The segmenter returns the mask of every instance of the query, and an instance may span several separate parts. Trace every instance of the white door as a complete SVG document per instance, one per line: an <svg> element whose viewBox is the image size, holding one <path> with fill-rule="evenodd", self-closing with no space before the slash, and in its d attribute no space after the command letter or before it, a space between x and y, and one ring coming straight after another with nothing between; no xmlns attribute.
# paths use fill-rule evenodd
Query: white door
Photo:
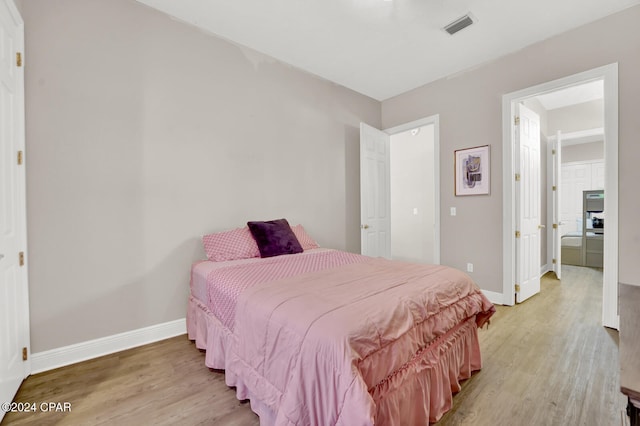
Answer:
<svg viewBox="0 0 640 426"><path fill-rule="evenodd" d="M540 240L540 124L538 115L519 103L516 107L516 112L519 118L519 123L516 127L516 145L515 150L517 157L516 163L519 167L520 180L516 186L516 229L518 233L516 237L516 302L519 303L540 292L540 271L541 265Z"/></svg>
<svg viewBox="0 0 640 426"><path fill-rule="evenodd" d="M561 213L561 183L562 179L561 154L561 146L562 138L561 131L558 131L556 139L553 143L552 152L552 207L553 211L552 218L552 229L553 251L552 270L555 272L557 279L561 279L561 221L560 217Z"/></svg>
<svg viewBox="0 0 640 426"><path fill-rule="evenodd" d="M390 143L389 135L364 123L360 123L360 163L361 195L361 253L368 256L390 258L391 245L390 232L390 216L389 212L390 206L390 175L389 171L390 157L389 151Z"/></svg>
<svg viewBox="0 0 640 426"><path fill-rule="evenodd" d="M25 175L23 159L24 151L24 74L17 53L23 51L23 23L12 0L0 0L0 85L0 342L0 402L11 402L22 381L29 372L30 365L23 360L23 347L28 352L29 342L27 273L26 268L26 224ZM5 413L0 409L0 421Z"/></svg>

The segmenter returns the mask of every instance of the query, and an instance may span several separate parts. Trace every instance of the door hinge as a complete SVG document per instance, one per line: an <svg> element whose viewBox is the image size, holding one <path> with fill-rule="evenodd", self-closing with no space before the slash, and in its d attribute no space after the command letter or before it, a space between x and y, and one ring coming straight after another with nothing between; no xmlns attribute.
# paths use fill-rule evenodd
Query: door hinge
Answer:
<svg viewBox="0 0 640 426"><path fill-rule="evenodd" d="M17 163L18 165L22 165L23 163L23 151L18 151L17 156Z"/></svg>
<svg viewBox="0 0 640 426"><path fill-rule="evenodd" d="M22 67L22 57L21 52L16 52L16 63L17 67Z"/></svg>
<svg viewBox="0 0 640 426"><path fill-rule="evenodd" d="M519 284L515 284L515 290L516 292L520 292L520 286Z"/></svg>
<svg viewBox="0 0 640 426"><path fill-rule="evenodd" d="M515 231L515 236L516 238L520 238L520 231Z"/></svg>
<svg viewBox="0 0 640 426"><path fill-rule="evenodd" d="M519 116L515 116L514 119L514 125L517 125L515 126L519 125L520 121L520 117Z"/></svg>
<svg viewBox="0 0 640 426"><path fill-rule="evenodd" d="M22 357L23 361L27 361L28 357L28 352L27 347L23 347L22 352Z"/></svg>
<svg viewBox="0 0 640 426"><path fill-rule="evenodd" d="M558 229L558 224L554 223L552 226L553 229Z"/></svg>
<svg viewBox="0 0 640 426"><path fill-rule="evenodd" d="M24 266L24 252L19 252L19 264L20 266Z"/></svg>
<svg viewBox="0 0 640 426"><path fill-rule="evenodd" d="M518 173L516 173L515 176L515 181L520 181L521 177L522 176Z"/></svg>
<svg viewBox="0 0 640 426"><path fill-rule="evenodd" d="M552 191L556 191L557 189L557 188L554 184L552 187Z"/></svg>
<svg viewBox="0 0 640 426"><path fill-rule="evenodd" d="M556 155L556 150L554 149L552 149L552 155Z"/></svg>
<svg viewBox="0 0 640 426"><path fill-rule="evenodd" d="M552 264L556 264L557 262L558 261L554 258L553 260L552 258Z"/></svg>

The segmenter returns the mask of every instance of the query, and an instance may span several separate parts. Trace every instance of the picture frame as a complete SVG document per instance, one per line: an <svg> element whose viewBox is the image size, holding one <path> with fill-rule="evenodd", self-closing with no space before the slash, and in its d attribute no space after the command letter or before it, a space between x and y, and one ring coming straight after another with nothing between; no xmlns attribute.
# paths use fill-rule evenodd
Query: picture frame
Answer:
<svg viewBox="0 0 640 426"><path fill-rule="evenodd" d="M456 150L454 152L454 180L455 196L480 195L486 195L490 194L490 145L484 145L475 147Z"/></svg>

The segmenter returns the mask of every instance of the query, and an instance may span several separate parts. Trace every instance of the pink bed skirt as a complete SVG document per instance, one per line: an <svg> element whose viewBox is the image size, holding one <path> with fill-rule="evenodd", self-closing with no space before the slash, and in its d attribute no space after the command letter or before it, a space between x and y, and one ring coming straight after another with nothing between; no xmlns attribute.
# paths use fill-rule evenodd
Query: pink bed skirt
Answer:
<svg viewBox="0 0 640 426"><path fill-rule="evenodd" d="M375 424L388 426L412 424L426 424L427 420L432 423L437 421L451 408L453 395L460 390L460 382L470 377L473 371L481 370L481 358L475 316L455 327L430 345L418 353L402 368L389 375L386 379L368 389L376 408L376 417ZM273 408L252 397L250 390L245 385L241 378L226 369L226 351L233 341L233 334L209 311L206 306L193 297L190 297L187 315L187 325L188 337L195 342L196 347L206 351L205 364L209 368L226 370L225 381L228 386L235 387L238 400L250 400L252 410L259 415L261 425L274 425L276 416Z"/></svg>

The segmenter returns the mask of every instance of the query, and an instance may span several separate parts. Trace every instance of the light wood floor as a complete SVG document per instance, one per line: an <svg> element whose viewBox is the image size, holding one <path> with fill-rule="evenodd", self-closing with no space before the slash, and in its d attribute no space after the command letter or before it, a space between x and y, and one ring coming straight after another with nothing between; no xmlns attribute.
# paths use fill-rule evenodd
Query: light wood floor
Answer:
<svg viewBox="0 0 640 426"><path fill-rule="evenodd" d="M482 370L464 383L461 392L455 396L453 409L442 418L438 425L582 425L607 426L628 424L624 412L627 402L619 391L618 332L601 327L602 273L596 270L576 267L564 267L561 283L548 275L543 278L542 293L515 307L499 307L489 328L480 331L484 365ZM71 413L7 413L2 425L259 425L259 419L251 412L249 404L236 401L234 390L225 386L223 372L208 370L204 365L204 355L184 335L175 338L32 376L24 382L15 398L15 402L71 402Z"/></svg>

